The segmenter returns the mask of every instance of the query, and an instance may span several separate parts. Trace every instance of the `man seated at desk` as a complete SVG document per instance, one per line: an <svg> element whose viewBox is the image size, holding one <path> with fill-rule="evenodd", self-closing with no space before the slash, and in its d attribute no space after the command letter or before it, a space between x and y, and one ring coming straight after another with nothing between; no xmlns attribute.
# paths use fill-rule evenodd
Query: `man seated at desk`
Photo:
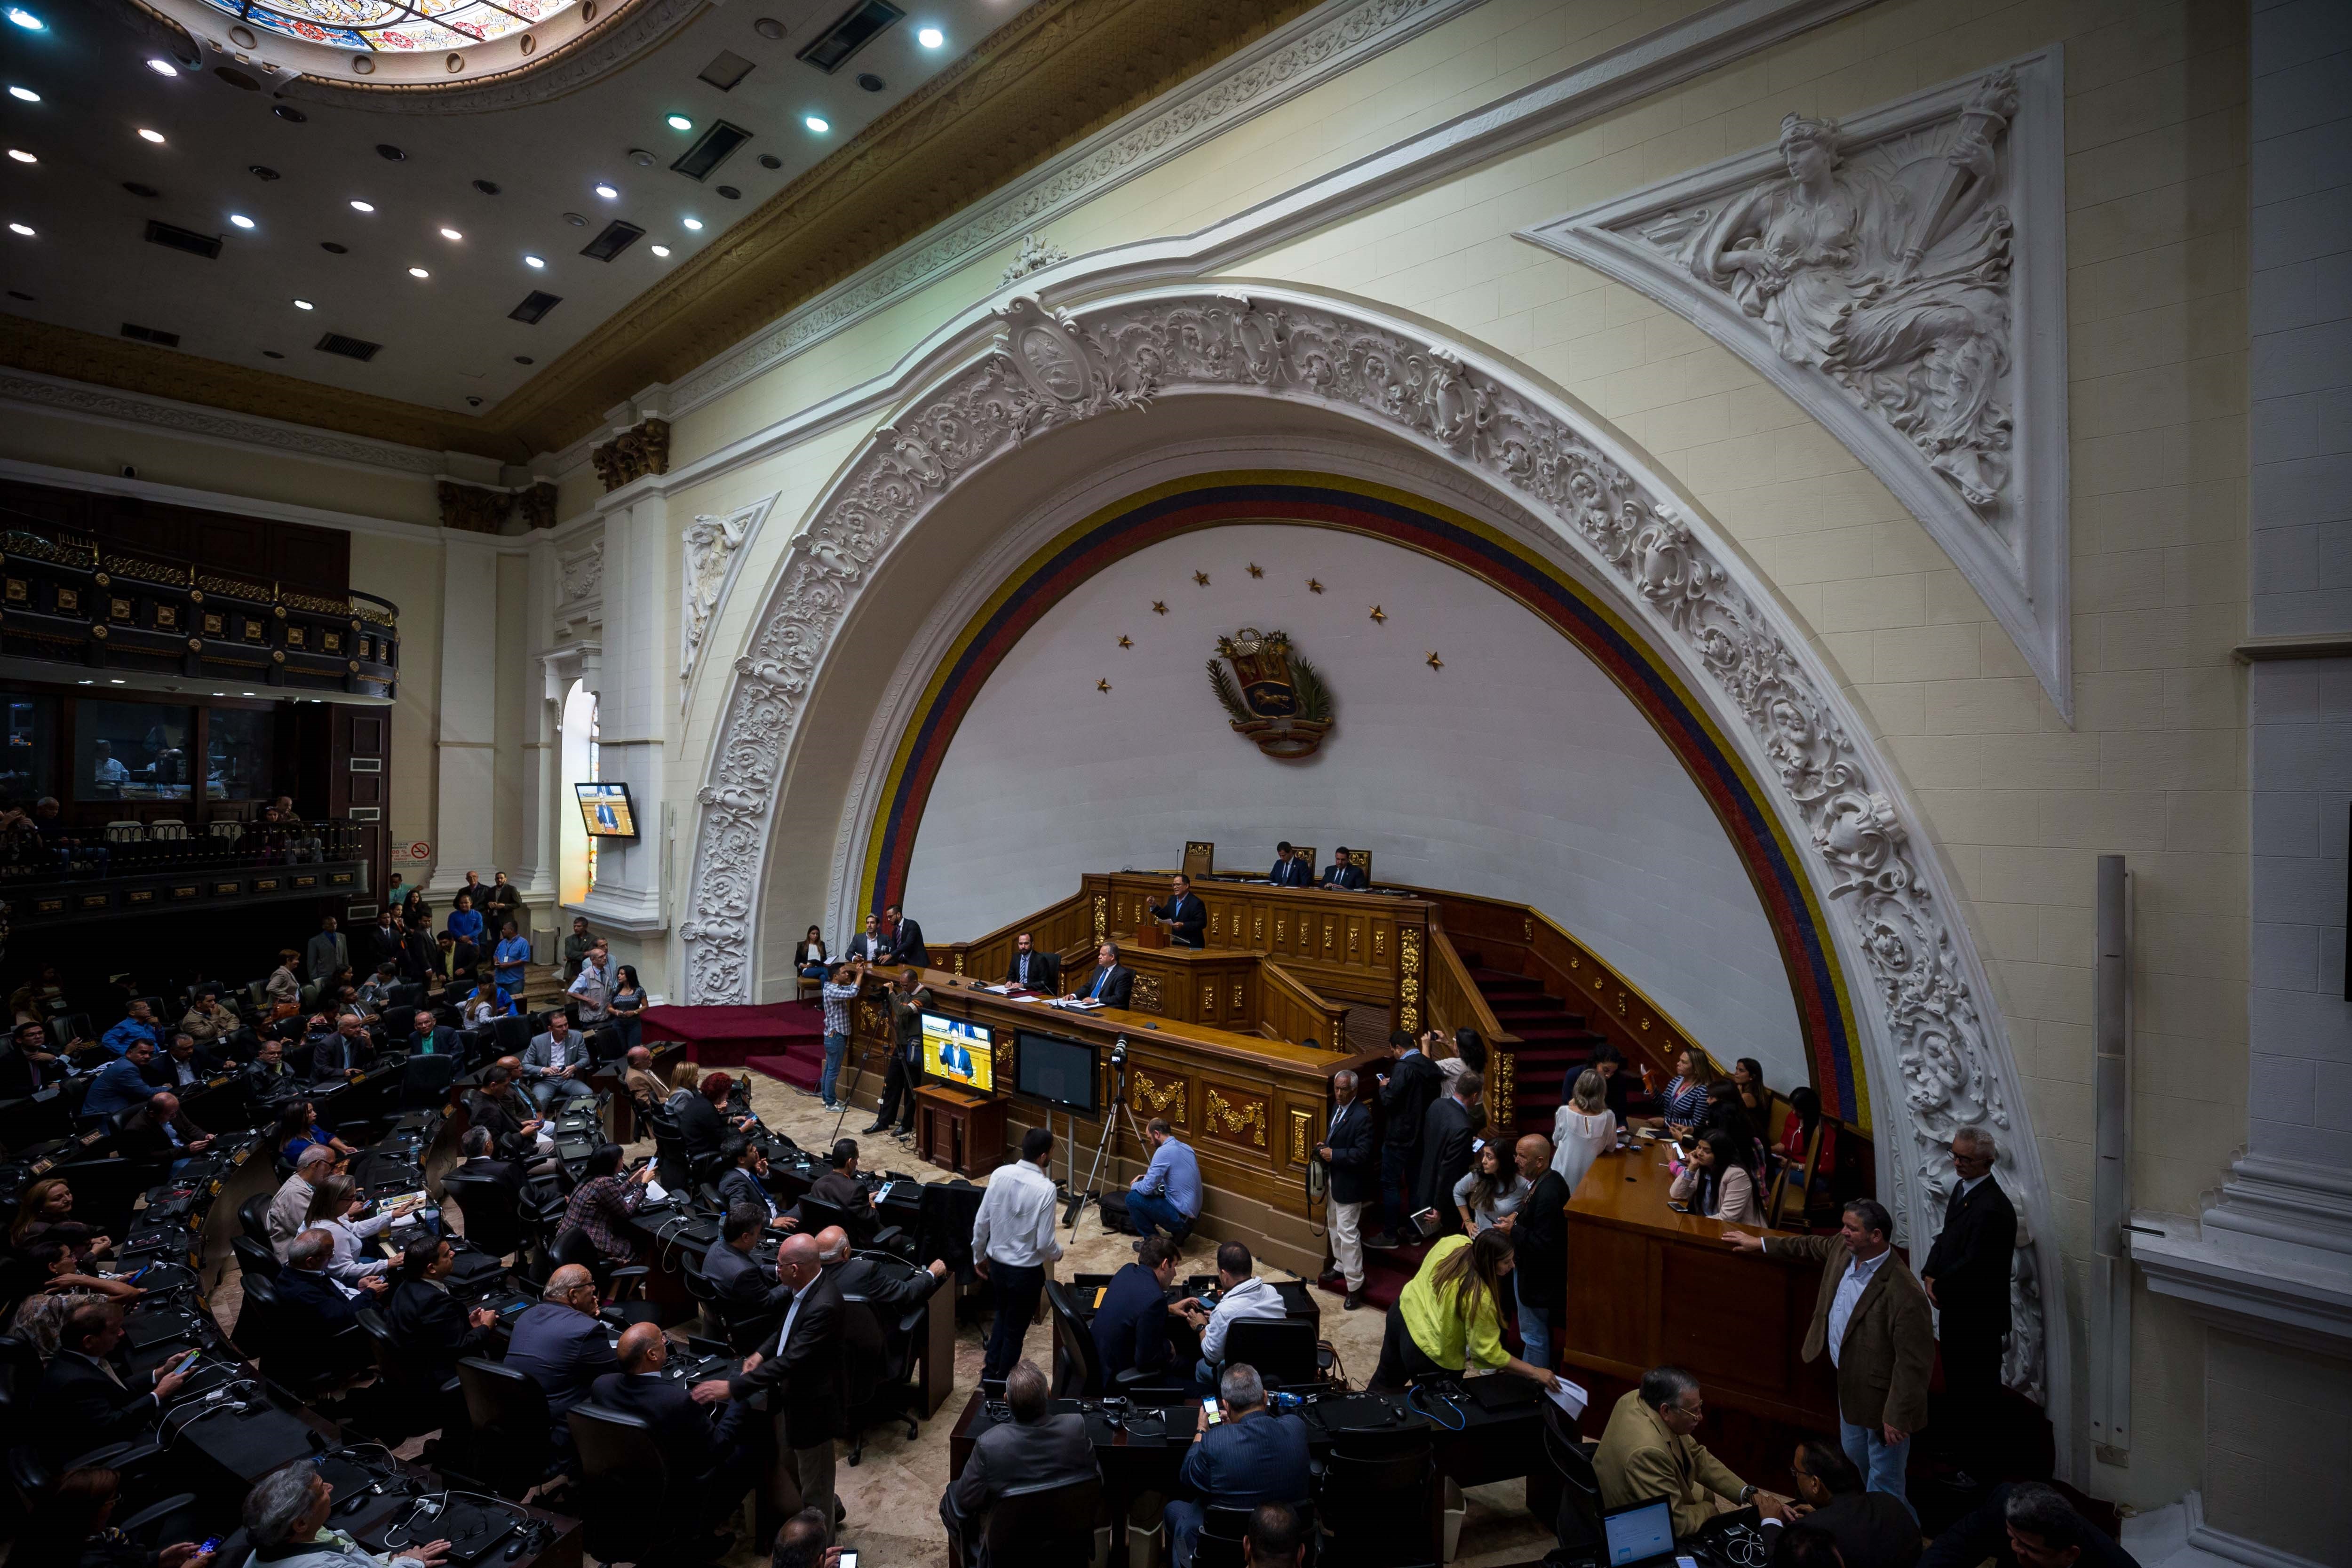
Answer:
<svg viewBox="0 0 2352 1568"><path fill-rule="evenodd" d="M32 1394L30 1418L22 1431L56 1468L97 1447L139 1439L184 1381L184 1374L166 1375L172 1361L158 1365L148 1378L121 1376L109 1360L123 1335L123 1315L119 1303L89 1300L70 1309L59 1337L59 1347Z"/></svg>
<svg viewBox="0 0 2352 1568"><path fill-rule="evenodd" d="M721 1223L720 1243L708 1249L701 1259L701 1273L723 1309L742 1319L782 1310L792 1296L790 1288L775 1281L750 1255L766 1229L767 1213L752 1203L733 1203L728 1207Z"/></svg>
<svg viewBox="0 0 2352 1568"><path fill-rule="evenodd" d="M1276 859L1269 873L1269 881L1274 887L1310 887L1314 880L1314 868L1308 860L1287 841L1281 841L1276 847Z"/></svg>
<svg viewBox="0 0 2352 1568"><path fill-rule="evenodd" d="M1096 967L1068 994L1067 1000L1096 1000L1107 1007L1123 1009L1129 1007L1134 973L1131 969L1118 963L1118 950L1114 942L1105 942L1097 948Z"/></svg>
<svg viewBox="0 0 2352 1568"><path fill-rule="evenodd" d="M1008 1489L1072 1485L1100 1477L1098 1465L1081 1415L1052 1413L1047 1379L1035 1365L1023 1360L1007 1373L1004 1396L1013 1419L992 1426L976 1439L964 1467L942 1495L939 1511L949 1534L950 1568L988 1568L986 1514Z"/></svg>
<svg viewBox="0 0 2352 1568"><path fill-rule="evenodd" d="M256 1058L244 1071L249 1096L256 1102L268 1104L282 1100L295 1094L302 1086L297 1075L283 1062L283 1044L274 1038L260 1042Z"/></svg>
<svg viewBox="0 0 2352 1568"><path fill-rule="evenodd" d="M1345 890L1364 890L1369 883L1363 868L1355 863L1349 849L1343 846L1336 848L1334 864L1325 869L1321 879L1321 886L1328 889Z"/></svg>
<svg viewBox="0 0 2352 1568"><path fill-rule="evenodd" d="M1216 1254L1218 1299L1213 1310L1205 1308L1196 1296L1177 1303L1186 1320L1201 1332L1201 1358L1195 1369L1195 1379L1203 1391L1214 1390L1223 1365L1226 1337L1234 1321L1278 1319L1287 1315L1280 1294L1271 1283L1254 1276L1254 1260L1246 1247L1237 1241L1221 1244Z"/></svg>
<svg viewBox="0 0 2352 1568"><path fill-rule="evenodd" d="M860 1149L856 1140L845 1137L835 1142L828 1158L831 1168L814 1183L805 1196L836 1208L854 1220L872 1213L872 1197L857 1179Z"/></svg>
<svg viewBox="0 0 2352 1568"><path fill-rule="evenodd" d="M192 1035L178 1031L172 1035L164 1054L152 1061L147 1074L149 1081L159 1088L181 1090L203 1088L223 1067L223 1058L218 1053L200 1046Z"/></svg>
<svg viewBox="0 0 2352 1568"><path fill-rule="evenodd" d="M1808 1438L1798 1445L1790 1466L1798 1500L1811 1510L1801 1522L1832 1537L1846 1563L1878 1568L1912 1568L1922 1553L1920 1525L1903 1500L1888 1493L1866 1491L1864 1476L1838 1445L1822 1438Z"/></svg>
<svg viewBox="0 0 2352 1568"><path fill-rule="evenodd" d="M1207 924L1207 914L1204 904L1192 891L1190 878L1179 872L1172 878L1171 897L1165 903L1150 906L1149 911L1152 917L1169 926L1171 939L1174 946L1194 949L1205 947L1204 934Z"/></svg>
<svg viewBox="0 0 2352 1568"><path fill-rule="evenodd" d="M715 1183L722 1207L750 1206L761 1211L762 1223L788 1230L796 1227L797 1218L781 1215L773 1194L764 1183L769 1168L763 1151L742 1132L729 1132L719 1145L719 1159L726 1168Z"/></svg>
<svg viewBox="0 0 2352 1568"><path fill-rule="evenodd" d="M133 1160L168 1163L173 1175L191 1159L206 1152L215 1140L184 1113L178 1097L168 1091L160 1091L151 1097L146 1106L127 1120L118 1140L118 1152Z"/></svg>
<svg viewBox="0 0 2352 1568"><path fill-rule="evenodd" d="M1308 1442L1304 1420L1276 1415L1268 1408L1266 1393L1257 1371L1244 1363L1227 1368L1218 1384L1219 1421L1214 1425L1201 1419L1179 1476L1182 1484L1199 1498L1171 1500L1164 1510L1174 1568L1191 1568L1208 1505L1247 1507L1265 1502L1301 1503L1311 1496Z"/></svg>
<svg viewBox="0 0 2352 1568"><path fill-rule="evenodd" d="M1171 1125L1163 1118L1155 1118L1147 1125L1144 1135L1154 1150L1146 1170L1135 1179L1127 1196L1128 1214L1139 1235L1148 1238L1162 1231L1179 1240L1189 1234L1200 1213L1203 1199L1196 1153L1174 1135Z"/></svg>
<svg viewBox="0 0 2352 1568"><path fill-rule="evenodd" d="M1168 1339L1169 1320L1185 1315L1181 1305L1169 1303L1166 1294L1175 1279L1179 1248L1172 1237L1152 1235L1139 1244L1136 1261L1120 1268L1113 1278L1089 1323L1105 1383L1099 1393L1108 1395L1117 1392L1116 1378L1131 1368L1157 1373L1172 1360Z"/></svg>
<svg viewBox="0 0 2352 1568"><path fill-rule="evenodd" d="M643 1420L658 1447L675 1494L686 1525L697 1534L706 1533L736 1508L753 1483L753 1455L740 1437L746 1407L740 1401L725 1401L715 1414L693 1400L685 1387L660 1374L668 1359L669 1341L656 1323L639 1321L624 1330L614 1351L619 1370L598 1376L591 1385L587 1404Z"/></svg>
<svg viewBox="0 0 2352 1568"><path fill-rule="evenodd" d="M1743 1481L1691 1436L1704 1416L1704 1405L1696 1378L1679 1367L1661 1366L1645 1373L1637 1387L1624 1394L1614 1406L1592 1461L1604 1509L1621 1508L1663 1495L1669 1500L1675 1538L1689 1537L1717 1515L1753 1501L1765 1520L1786 1519L1782 1499Z"/></svg>
<svg viewBox="0 0 2352 1568"><path fill-rule="evenodd" d="M1031 933L1022 932L1016 936L1016 948L1003 983L1049 996L1057 993L1059 981L1059 960L1057 955L1034 950Z"/></svg>
<svg viewBox="0 0 2352 1568"><path fill-rule="evenodd" d="M333 1236L326 1229L313 1227L301 1231L288 1247L284 1265L275 1281L278 1307L265 1359L273 1359L271 1375L284 1377L286 1362L311 1372L350 1372L373 1352L363 1334L337 1339L357 1324L356 1310L380 1300L389 1287L380 1274L362 1277L354 1287L334 1278L330 1271L335 1248Z"/></svg>
<svg viewBox="0 0 2352 1568"><path fill-rule="evenodd" d="M572 1449L566 1415L585 1399L595 1379L620 1367L598 1319L598 1291L591 1270L576 1264L555 1268L543 1287L541 1300L525 1310L513 1324L504 1365L530 1378L545 1392L556 1449L568 1457Z"/></svg>
<svg viewBox="0 0 2352 1568"><path fill-rule="evenodd" d="M436 1390L455 1373L457 1361L467 1355L483 1355L494 1343L497 1311L485 1306L467 1310L451 1297L443 1282L454 1269L456 1254L446 1238L426 1236L412 1242L398 1263L397 1279L383 1310L383 1326L410 1381L419 1388Z"/></svg>

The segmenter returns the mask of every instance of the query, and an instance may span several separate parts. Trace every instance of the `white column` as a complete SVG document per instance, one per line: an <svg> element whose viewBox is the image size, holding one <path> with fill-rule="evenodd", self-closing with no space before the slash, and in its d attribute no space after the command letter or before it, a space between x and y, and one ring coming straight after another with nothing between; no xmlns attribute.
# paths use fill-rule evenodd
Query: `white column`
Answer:
<svg viewBox="0 0 2352 1568"><path fill-rule="evenodd" d="M620 937L648 938L667 929L664 888L666 726L671 718L663 699L670 685L668 591L671 550L667 502L659 496L647 496L613 512L607 520L604 548L601 676L598 691L600 778L628 784L640 837L634 841L604 840L598 847L596 886L577 910L588 915L593 928ZM643 960L660 952L658 942L633 942L643 976Z"/></svg>
<svg viewBox="0 0 2352 1568"><path fill-rule="evenodd" d="M427 893L438 899L463 884L467 869L488 871L493 858L494 783L496 749L496 683L488 662L493 656L497 610L497 552L486 538L445 531L436 746L437 785L432 876Z"/></svg>
<svg viewBox="0 0 2352 1568"><path fill-rule="evenodd" d="M547 690L552 678L545 670L543 655L549 629L554 580L553 552L542 539L529 552L529 580L525 595L526 647L530 652L520 710L520 786L522 800L522 847L511 877L522 891L533 931L554 927L555 881L553 795L556 785L554 716L562 693Z"/></svg>

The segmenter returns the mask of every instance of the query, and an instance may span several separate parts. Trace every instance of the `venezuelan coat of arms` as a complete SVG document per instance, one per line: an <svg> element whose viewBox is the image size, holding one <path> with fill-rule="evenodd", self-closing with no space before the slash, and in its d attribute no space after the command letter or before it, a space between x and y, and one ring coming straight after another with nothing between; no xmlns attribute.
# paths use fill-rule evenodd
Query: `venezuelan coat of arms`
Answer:
<svg viewBox="0 0 2352 1568"><path fill-rule="evenodd" d="M1286 632L1244 628L1217 641L1218 655L1207 663L1212 689L1230 717L1232 728L1255 742L1265 754L1285 760L1311 755L1334 726L1332 696L1315 668L1294 649Z"/></svg>

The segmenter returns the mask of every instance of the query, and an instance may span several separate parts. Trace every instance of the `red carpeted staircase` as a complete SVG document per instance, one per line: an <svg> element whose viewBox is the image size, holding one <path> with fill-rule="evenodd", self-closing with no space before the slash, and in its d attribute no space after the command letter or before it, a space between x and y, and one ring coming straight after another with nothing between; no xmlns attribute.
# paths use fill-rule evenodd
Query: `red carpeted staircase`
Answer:
<svg viewBox="0 0 2352 1568"><path fill-rule="evenodd" d="M1417 1271L1428 1249L1426 1244L1418 1242L1391 1249L1366 1248L1364 1252L1365 1279L1363 1292L1367 1309L1385 1310L1393 1304L1403 1287ZM1318 1282L1322 1289L1336 1295L1344 1295L1344 1281L1336 1271L1325 1275Z"/></svg>
<svg viewBox="0 0 2352 1568"><path fill-rule="evenodd" d="M1591 1047L1604 1041L1602 1036L1587 1028L1583 1014L1569 1011L1562 998L1545 992L1539 980L1515 973L1481 967L1477 954L1465 953L1464 960L1475 984L1502 1027L1521 1037L1517 1055L1517 1130L1549 1133L1559 1104L1564 1078L1571 1068L1580 1069L1590 1058Z"/></svg>

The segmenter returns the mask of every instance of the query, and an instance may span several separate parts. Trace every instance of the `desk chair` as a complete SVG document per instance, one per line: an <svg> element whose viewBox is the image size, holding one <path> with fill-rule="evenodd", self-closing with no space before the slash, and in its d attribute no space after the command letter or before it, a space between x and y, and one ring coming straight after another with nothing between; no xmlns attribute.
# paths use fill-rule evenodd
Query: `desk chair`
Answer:
<svg viewBox="0 0 2352 1568"><path fill-rule="evenodd" d="M1555 1530L1559 1547L1571 1559L1598 1560L1604 1541L1601 1524L1602 1501L1591 1456L1598 1443L1588 1444L1577 1430L1576 1420L1549 1399L1540 1404L1544 1457L1549 1475L1560 1495L1555 1513Z"/></svg>
<svg viewBox="0 0 2352 1568"><path fill-rule="evenodd" d="M1245 1538L1254 1506L1211 1503L1205 1505L1203 1524L1195 1540L1193 1568L1244 1568L1246 1557ZM1320 1535L1317 1528L1313 1502L1302 1501L1290 1504L1306 1528L1307 1546L1307 1562L1310 1565L1318 1562Z"/></svg>
<svg viewBox="0 0 2352 1568"><path fill-rule="evenodd" d="M1807 1142L1801 1162L1781 1161L1771 1185L1763 1213L1768 1226L1806 1229L1814 1173L1830 1123L1825 1114L1816 1123Z"/></svg>
<svg viewBox="0 0 2352 1568"><path fill-rule="evenodd" d="M1003 1494L991 1510L985 1530L991 1563L1020 1565L1024 1568L1090 1568L1095 1557L1096 1520L1101 1500L1102 1482L1093 1478L1062 1485L1013 1488Z"/></svg>
<svg viewBox="0 0 2352 1568"><path fill-rule="evenodd" d="M1225 1364L1245 1363L1257 1369L1270 1388L1318 1383L1330 1364L1329 1353L1318 1345L1317 1324L1304 1318L1241 1320L1229 1324L1225 1347Z"/></svg>
<svg viewBox="0 0 2352 1568"><path fill-rule="evenodd" d="M1372 1446L1388 1451L1375 1456L1363 1454L1343 1431L1326 1462L1315 1501L1321 1517L1332 1521L1330 1549L1333 1560L1355 1568L1438 1568L1443 1560L1443 1510L1431 1433L1423 1425L1409 1441L1386 1440Z"/></svg>
<svg viewBox="0 0 2352 1568"><path fill-rule="evenodd" d="M877 1424L904 1420L908 1442L918 1437L921 1426L912 1412L921 1396L910 1379L917 1335L929 1311L928 1301L918 1304L894 1321L886 1323L866 1297L844 1294L847 1396L845 1415L851 1439L850 1466L860 1464L866 1430Z"/></svg>
<svg viewBox="0 0 2352 1568"><path fill-rule="evenodd" d="M1079 1315L1068 1285L1049 1278L1045 1287L1047 1302L1058 1328L1053 1386L1054 1398L1096 1398L1107 1394L1141 1399L1164 1385L1181 1397L1188 1392L1172 1386L1180 1375L1174 1364L1160 1369L1127 1368L1107 1384L1099 1352L1087 1321Z"/></svg>
<svg viewBox="0 0 2352 1568"><path fill-rule="evenodd" d="M584 1483L578 1494L588 1553L601 1562L677 1563L704 1560L709 1553L693 1550L698 1542L679 1539L677 1515L685 1500L677 1495L659 1444L643 1419L584 1403L569 1413L566 1420L581 1463Z"/></svg>
<svg viewBox="0 0 2352 1568"><path fill-rule="evenodd" d="M489 1491L516 1501L548 1475L551 1452L551 1424L544 1390L528 1375L478 1357L465 1357L458 1363L458 1379L476 1443L464 1470L445 1461L441 1468L460 1485Z"/></svg>
<svg viewBox="0 0 2352 1568"><path fill-rule="evenodd" d="M911 1257L911 1241L899 1226L883 1226L871 1212L855 1214L838 1205L803 1195L798 1205L801 1231L811 1235L829 1226L839 1226L848 1234L855 1247Z"/></svg>
<svg viewBox="0 0 2352 1568"><path fill-rule="evenodd" d="M404 1062L401 1084L396 1104L403 1110L432 1109L446 1104L463 1064L457 1056L411 1056Z"/></svg>
<svg viewBox="0 0 2352 1568"><path fill-rule="evenodd" d="M237 1259L241 1274L248 1279L257 1279L275 1281L282 1266L267 1239L256 1239L252 1235L238 1235L231 1238L232 1249Z"/></svg>
<svg viewBox="0 0 2352 1568"><path fill-rule="evenodd" d="M356 1317L369 1342L379 1375L362 1411L355 1395L346 1422L373 1440L393 1447L444 1425L444 1407L439 1390L410 1363L392 1340L380 1314L373 1306L357 1309Z"/></svg>
<svg viewBox="0 0 2352 1568"><path fill-rule="evenodd" d="M502 1259L524 1250L529 1241L520 1197L513 1188L488 1177L453 1173L444 1179L444 1202L456 1204L462 1214L466 1239L482 1251Z"/></svg>
<svg viewBox="0 0 2352 1568"><path fill-rule="evenodd" d="M236 1210L242 1233L246 1237L268 1246L269 1239L268 1232L268 1212L275 1195L273 1192L255 1194L244 1201Z"/></svg>
<svg viewBox="0 0 2352 1568"><path fill-rule="evenodd" d="M703 1317L720 1330L719 1335L732 1354L740 1357L759 1348L763 1342L772 1339L781 1322L781 1312L763 1310L748 1310L720 1299L701 1269L701 1256L682 1248L677 1255L683 1280L688 1294L699 1303Z"/></svg>
<svg viewBox="0 0 2352 1568"><path fill-rule="evenodd" d="M644 1300L644 1289L651 1272L648 1265L614 1265L583 1230L569 1226L558 1229L549 1248L549 1256L555 1268L575 1265L589 1268L595 1279L601 1297L610 1292L599 1315L606 1321L625 1325L636 1321L657 1321L656 1306ZM623 1300L633 1288L637 1292L635 1300Z"/></svg>

